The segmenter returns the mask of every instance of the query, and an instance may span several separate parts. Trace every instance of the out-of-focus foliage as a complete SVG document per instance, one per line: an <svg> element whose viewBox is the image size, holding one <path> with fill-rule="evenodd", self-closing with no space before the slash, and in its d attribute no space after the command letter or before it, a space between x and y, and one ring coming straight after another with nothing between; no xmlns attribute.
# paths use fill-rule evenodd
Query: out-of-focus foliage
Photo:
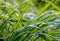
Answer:
<svg viewBox="0 0 60 41"><path fill-rule="evenodd" d="M60 0L0 0L0 41L60 41Z"/></svg>

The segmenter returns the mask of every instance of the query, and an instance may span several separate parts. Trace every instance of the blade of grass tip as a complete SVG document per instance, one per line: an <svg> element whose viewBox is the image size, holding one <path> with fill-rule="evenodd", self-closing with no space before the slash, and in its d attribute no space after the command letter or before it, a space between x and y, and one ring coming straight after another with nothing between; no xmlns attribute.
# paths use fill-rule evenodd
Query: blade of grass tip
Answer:
<svg viewBox="0 0 60 41"><path fill-rule="evenodd" d="M7 22L16 11L12 12L8 19L7 18L1 26L0 31L2 31L3 30L5 25L6 25Z"/></svg>
<svg viewBox="0 0 60 41"><path fill-rule="evenodd" d="M25 27L29 25L29 24L33 22L39 18L38 16L44 12L51 4L54 0L50 1L52 2L48 2L48 3L38 14L35 18L28 23Z"/></svg>
<svg viewBox="0 0 60 41"><path fill-rule="evenodd" d="M21 22L22 16L20 16L16 25L15 26L16 29L18 26L17 25L21 25L19 27L22 28L22 23Z"/></svg>
<svg viewBox="0 0 60 41"><path fill-rule="evenodd" d="M34 19L34 21L38 19L39 17L38 16L44 12L51 4L53 1L49 2L48 2L46 6L42 9Z"/></svg>
<svg viewBox="0 0 60 41"><path fill-rule="evenodd" d="M60 11L60 8L58 7L53 3L51 4L56 10Z"/></svg>
<svg viewBox="0 0 60 41"><path fill-rule="evenodd" d="M45 5L45 7L37 14L39 15L43 13L51 4L53 1L49 2Z"/></svg>
<svg viewBox="0 0 60 41"><path fill-rule="evenodd" d="M16 25L15 25L15 29L17 29L18 28L18 25L19 27L22 28L22 25L19 19L18 22L16 23ZM19 25L20 25L20 26Z"/></svg>

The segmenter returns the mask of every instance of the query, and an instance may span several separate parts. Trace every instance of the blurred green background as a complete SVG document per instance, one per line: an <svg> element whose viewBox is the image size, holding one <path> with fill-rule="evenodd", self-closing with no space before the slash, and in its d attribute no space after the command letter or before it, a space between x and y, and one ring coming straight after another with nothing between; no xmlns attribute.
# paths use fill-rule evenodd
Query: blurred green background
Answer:
<svg viewBox="0 0 60 41"><path fill-rule="evenodd" d="M60 0L0 0L0 41L60 41Z"/></svg>

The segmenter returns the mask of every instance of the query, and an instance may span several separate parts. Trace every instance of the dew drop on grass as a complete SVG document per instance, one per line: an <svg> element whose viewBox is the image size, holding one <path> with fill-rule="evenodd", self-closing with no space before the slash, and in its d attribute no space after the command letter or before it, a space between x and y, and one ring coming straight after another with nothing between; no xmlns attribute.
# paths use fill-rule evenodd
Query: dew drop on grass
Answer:
<svg viewBox="0 0 60 41"><path fill-rule="evenodd" d="M37 16L33 13L31 12L27 14L27 18L31 20L35 18L33 17Z"/></svg>

